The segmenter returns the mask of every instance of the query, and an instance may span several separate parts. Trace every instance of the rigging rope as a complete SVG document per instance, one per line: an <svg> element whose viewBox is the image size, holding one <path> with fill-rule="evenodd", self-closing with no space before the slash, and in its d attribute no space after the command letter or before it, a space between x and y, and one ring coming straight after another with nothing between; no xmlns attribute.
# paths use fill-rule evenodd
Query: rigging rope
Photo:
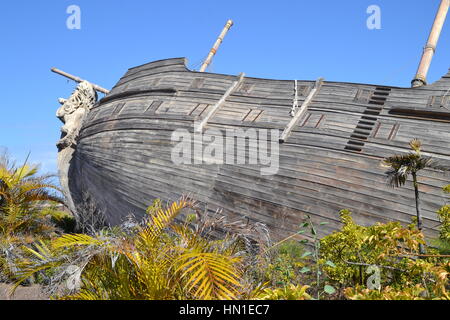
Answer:
<svg viewBox="0 0 450 320"><path fill-rule="evenodd" d="M293 105L290 114L293 118L295 115L296 111L298 108L298 81L296 80L294 80L294 96Z"/></svg>
<svg viewBox="0 0 450 320"><path fill-rule="evenodd" d="M450 86L449 88L441 100L441 108L446 108L444 109L450 110L449 108L444 105L445 103L445 99L448 95L448 94L450 91Z"/></svg>

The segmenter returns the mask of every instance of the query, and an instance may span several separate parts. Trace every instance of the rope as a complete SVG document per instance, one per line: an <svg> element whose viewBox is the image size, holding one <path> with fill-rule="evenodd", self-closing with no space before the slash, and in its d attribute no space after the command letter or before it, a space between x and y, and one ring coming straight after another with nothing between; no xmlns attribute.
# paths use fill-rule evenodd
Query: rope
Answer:
<svg viewBox="0 0 450 320"><path fill-rule="evenodd" d="M296 111L298 108L298 81L296 80L294 80L294 96L293 105L290 114L293 118L295 115Z"/></svg>
<svg viewBox="0 0 450 320"><path fill-rule="evenodd" d="M192 70L196 70L200 69L201 66L206 59L208 55L206 55L200 60L196 60L194 64L193 62L191 65L192 66L191 68Z"/></svg>
<svg viewBox="0 0 450 320"><path fill-rule="evenodd" d="M409 64L413 62L413 58L415 62L415 58L413 57L409 57L411 58L403 63L405 64L403 64L395 70L387 75L381 82L381 84L385 83L397 76L400 72L404 71L407 67L409 70Z"/></svg>
<svg viewBox="0 0 450 320"><path fill-rule="evenodd" d="M445 107L443 108L449 109L445 106L444 105L444 101L446 97L447 97L449 92L450 92L450 86L449 88L443 97L441 101L441 107Z"/></svg>
<svg viewBox="0 0 450 320"><path fill-rule="evenodd" d="M444 109L450 110L449 108L444 105L445 99L448 95L450 91L450 86L449 88L441 100L441 106L439 107L444 108L446 108Z"/></svg>

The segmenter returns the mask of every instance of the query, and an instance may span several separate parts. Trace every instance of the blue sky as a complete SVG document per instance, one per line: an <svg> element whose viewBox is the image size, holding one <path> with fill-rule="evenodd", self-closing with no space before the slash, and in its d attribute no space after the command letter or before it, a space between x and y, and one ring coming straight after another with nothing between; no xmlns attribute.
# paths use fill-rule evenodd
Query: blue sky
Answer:
<svg viewBox="0 0 450 320"><path fill-rule="evenodd" d="M15 0L2 3L0 13L1 50L0 105L1 110L0 147L6 147L14 158L22 161L30 151L32 161L41 162L45 171L56 171L56 142L59 137L60 122L54 117L58 107L57 98L70 96L75 84L48 71L54 66L108 88L115 84L128 68L155 60L176 57L188 57L190 67L198 66L209 50L227 20L231 18L235 23L214 60L210 72L236 74L244 71L248 76L281 79L314 80L322 75L326 80L408 86L414 75L440 0L355 0L337 1L285 0L171 1L135 0L121 1L89 0L53 0L33 1ZM450 66L450 23L446 23L429 75L429 81L435 81L445 74ZM381 7L382 30L370 30L366 27L367 9L371 4ZM81 9L81 30L68 30L66 8L71 5L78 5Z"/></svg>

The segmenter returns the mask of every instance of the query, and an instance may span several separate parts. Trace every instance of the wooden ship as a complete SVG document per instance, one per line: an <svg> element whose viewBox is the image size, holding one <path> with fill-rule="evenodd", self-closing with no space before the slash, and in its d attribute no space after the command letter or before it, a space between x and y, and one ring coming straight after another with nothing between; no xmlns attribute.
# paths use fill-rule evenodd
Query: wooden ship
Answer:
<svg viewBox="0 0 450 320"><path fill-rule="evenodd" d="M321 79L314 81L273 80L203 72L232 24L227 25L200 72L187 69L185 58L160 60L129 69L111 91L92 85L94 90L108 93L102 99L86 107L74 125L70 126L72 113L65 99L58 116L69 126L63 132L63 138L71 136L71 143L60 143L59 161L61 182L73 212L79 214L87 193L105 214L109 225L119 225L131 214L142 216L154 199L176 200L186 193L192 195L205 210L213 212L219 209L230 219L245 219L250 223L265 223L276 240L296 233L302 220L309 215L316 224L327 222L320 226L320 236L331 233L341 226L338 212L342 209L351 209L356 222L366 225L395 221L408 225L415 215L414 193L410 181L405 187L393 190L386 183L385 169L380 165L384 157L409 152L408 142L414 137L423 141L423 151L443 165L450 165L450 72L433 84L426 84L426 76L448 8L448 0L442 2L412 88L337 82L331 82ZM174 132L179 131L208 135L208 131L245 130L252 129L281 133L276 140L279 155L277 173L267 175L261 174L263 165L244 163L191 163L173 164ZM441 188L450 182L441 172L426 169L420 176L425 234L433 235L439 224L436 212L445 201ZM224 147L224 154L235 153L237 146ZM81 79L53 70L82 83ZM268 134L267 143L273 143Z"/></svg>

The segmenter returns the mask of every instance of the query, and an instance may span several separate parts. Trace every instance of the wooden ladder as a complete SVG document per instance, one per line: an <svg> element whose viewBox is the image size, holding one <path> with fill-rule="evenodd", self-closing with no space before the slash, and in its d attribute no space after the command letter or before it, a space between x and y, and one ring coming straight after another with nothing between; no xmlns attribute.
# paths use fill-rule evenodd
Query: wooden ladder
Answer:
<svg viewBox="0 0 450 320"><path fill-rule="evenodd" d="M357 152L361 152L366 142L371 135L378 121L378 117L381 113L383 109L391 90L390 88L381 87L377 87L368 102L369 106L365 110L363 114L356 127L351 135L349 140L345 148L347 150Z"/></svg>

